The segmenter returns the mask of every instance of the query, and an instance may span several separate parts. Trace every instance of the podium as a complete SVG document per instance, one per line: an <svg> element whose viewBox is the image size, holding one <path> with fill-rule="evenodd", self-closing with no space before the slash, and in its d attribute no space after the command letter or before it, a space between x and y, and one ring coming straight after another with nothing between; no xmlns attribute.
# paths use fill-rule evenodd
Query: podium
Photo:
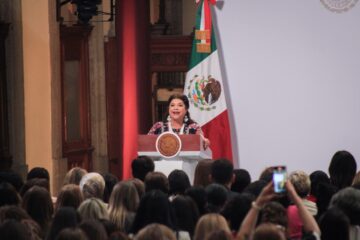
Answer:
<svg viewBox="0 0 360 240"><path fill-rule="evenodd" d="M149 157L154 160L155 166L155 170L163 173L167 176L175 169L183 170L189 177L190 183L193 184L194 174L196 166L198 162L204 159L212 159L212 151L208 148L205 150L203 147L203 140L201 136L196 134L192 134L188 135L179 135L181 142L181 148L179 153L177 156L170 158L166 158L162 156L162 154L157 151L156 144L157 139L159 135L138 135L138 155L145 155Z"/></svg>

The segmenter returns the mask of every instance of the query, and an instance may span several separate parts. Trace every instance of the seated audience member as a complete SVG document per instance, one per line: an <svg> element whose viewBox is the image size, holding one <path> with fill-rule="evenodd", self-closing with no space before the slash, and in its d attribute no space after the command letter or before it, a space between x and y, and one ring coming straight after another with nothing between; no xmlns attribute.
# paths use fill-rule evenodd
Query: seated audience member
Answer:
<svg viewBox="0 0 360 240"><path fill-rule="evenodd" d="M50 181L49 173L45 168L39 167L34 167L28 172L27 176L27 180L34 179L34 178L47 179L45 180Z"/></svg>
<svg viewBox="0 0 360 240"><path fill-rule="evenodd" d="M12 171L0 171L0 183L5 182L7 182L13 185L17 192L19 192L24 183L22 177L18 174Z"/></svg>
<svg viewBox="0 0 360 240"><path fill-rule="evenodd" d="M53 211L53 205L51 197L49 192L44 188L38 186L34 186L26 192L23 198L22 207L26 210L30 217L38 223L42 230L42 236L45 236L49 228L49 225L52 217Z"/></svg>
<svg viewBox="0 0 360 240"><path fill-rule="evenodd" d="M145 191L148 192L154 190L160 190L167 194L168 194L169 190L169 183L168 179L165 174L164 174L160 172L151 172L146 175L144 183L145 185Z"/></svg>
<svg viewBox="0 0 360 240"><path fill-rule="evenodd" d="M310 201L306 199L310 191L310 187L311 185L309 176L305 172L301 171L294 171L289 174L289 179L293 185L297 193L302 200L305 207L313 216L317 216L317 208L315 203ZM290 205L287 210L287 212L289 219L289 234L291 238L301 239L302 234L302 227L303 225L299 216L297 207L294 205Z"/></svg>
<svg viewBox="0 0 360 240"><path fill-rule="evenodd" d="M228 192L226 188L222 185L216 183L212 183L205 188L207 199L207 204L206 209L208 213L217 213L221 212L227 201L228 197Z"/></svg>
<svg viewBox="0 0 360 240"><path fill-rule="evenodd" d="M62 207L72 207L75 209L77 209L83 201L83 196L79 186L74 184L67 184L62 187L57 197L57 199L55 203L55 211L56 213L58 209Z"/></svg>
<svg viewBox="0 0 360 240"><path fill-rule="evenodd" d="M63 183L63 185L72 184L79 185L82 178L88 172L84 169L79 167L75 167L71 169L70 169L65 176Z"/></svg>
<svg viewBox="0 0 360 240"><path fill-rule="evenodd" d="M32 178L34 179L27 180L21 188L19 193L22 198L28 190L33 187L36 186L45 188L49 193L50 189L50 186L49 181L43 178Z"/></svg>
<svg viewBox="0 0 360 240"><path fill-rule="evenodd" d="M232 183L231 188L231 189L233 192L242 193L242 192L251 182L251 177L248 171L244 169L235 169L233 172L235 176L234 182Z"/></svg>
<svg viewBox="0 0 360 240"><path fill-rule="evenodd" d="M171 205L174 211L176 219L178 234L180 235L181 234L185 236L188 235L188 238L194 234L194 229L197 221L199 217L199 212L195 202L193 201L191 197L187 196L179 195L171 202Z"/></svg>
<svg viewBox="0 0 360 240"><path fill-rule="evenodd" d="M100 174L95 172L91 172L84 175L81 180L79 185L84 197L84 199L93 198L98 198L102 200L103 200L103 196L105 187L105 183L104 179Z"/></svg>
<svg viewBox="0 0 360 240"><path fill-rule="evenodd" d="M280 203L274 201L270 201L270 202L265 203L260 211L260 223L271 223L276 225L283 229L287 229L288 225L288 220L286 210Z"/></svg>
<svg viewBox="0 0 360 240"><path fill-rule="evenodd" d="M152 172L154 171L155 167L153 160L147 156L139 156L133 160L131 164L132 174L134 178L137 178L143 181L144 181L147 174L147 173Z"/></svg>
<svg viewBox="0 0 360 240"><path fill-rule="evenodd" d="M131 238L126 234L122 232L118 231L114 232L109 236L108 240L131 240L134 238Z"/></svg>
<svg viewBox="0 0 360 240"><path fill-rule="evenodd" d="M211 168L213 161L212 159L205 159L207 160L203 160L199 161L195 168L194 177L194 181L193 185L196 186L201 186L205 188L205 187L211 183L210 176L211 172Z"/></svg>
<svg viewBox="0 0 360 240"><path fill-rule="evenodd" d="M170 200L171 200L178 195L184 195L185 191L191 186L190 183L189 178L186 173L182 170L174 170L169 174L168 178L169 184L169 190Z"/></svg>
<svg viewBox="0 0 360 240"><path fill-rule="evenodd" d="M360 236L360 200L360 190L355 189L355 188L348 187L341 190L335 194L332 198L330 202L329 207L335 207L343 211L344 213L349 219L351 227L350 228L350 240L358 240Z"/></svg>
<svg viewBox="0 0 360 240"><path fill-rule="evenodd" d="M108 207L109 211L109 220L115 224L118 230L128 233L130 232L130 229L134 220L135 216L139 203L139 197L136 189L133 183L128 181L123 181L116 184L111 195Z"/></svg>
<svg viewBox="0 0 360 240"><path fill-rule="evenodd" d="M88 240L102 240L107 239L107 235L106 231L104 227L100 222L93 219L85 219L87 220L83 220L80 224L79 227L85 234Z"/></svg>
<svg viewBox="0 0 360 240"><path fill-rule="evenodd" d="M0 206L11 205L19 206L20 205L21 199L15 188L9 183L5 182L1 182L3 183L0 183Z"/></svg>
<svg viewBox="0 0 360 240"><path fill-rule="evenodd" d="M104 195L103 199L105 203L108 203L109 201L110 196L114 187L118 182L118 178L114 175L110 173L104 173L103 176L105 183Z"/></svg>
<svg viewBox="0 0 360 240"><path fill-rule="evenodd" d="M206 214L201 217L197 223L195 229L194 240L202 240L207 239L207 237L216 231L223 230L227 233L231 234L231 231L227 223L225 218L219 214L211 213L210 214Z"/></svg>
<svg viewBox="0 0 360 240"><path fill-rule="evenodd" d="M80 219L75 209L71 207L63 207L58 210L55 215L52 222L46 239L49 240L55 240L58 235L63 229L68 228L74 228L77 226L80 221Z"/></svg>
<svg viewBox="0 0 360 240"><path fill-rule="evenodd" d="M357 170L357 165L355 160L352 154L347 151L339 151L334 154L334 155L331 160L329 167L330 180L333 185L337 187L338 190L342 189L346 187L351 186L352 182Z"/></svg>
<svg viewBox="0 0 360 240"><path fill-rule="evenodd" d="M146 226L139 231L136 235L134 239L135 240L175 240L177 239L174 232L168 227L164 225L156 223L154 223Z"/></svg>
<svg viewBox="0 0 360 240"><path fill-rule="evenodd" d="M317 193L319 184L322 183L330 184L330 180L328 176L325 172L318 170L313 172L312 172L309 177L310 177L311 186L310 189L310 193L308 197L307 198L308 200L316 203L317 199Z"/></svg>
<svg viewBox="0 0 360 240"><path fill-rule="evenodd" d="M251 194L246 193L242 193L235 197L225 204L224 208L221 213L226 219L229 223L231 231L235 233L238 231L240 226L248 211L250 210L252 201L254 201L255 197Z"/></svg>
<svg viewBox="0 0 360 240"><path fill-rule="evenodd" d="M317 193L316 197L317 197L316 203L318 211L316 217L317 221L328 208L330 201L333 195L336 193L337 189L335 186L329 183L324 183L326 182L322 183L319 183L317 187Z"/></svg>
<svg viewBox="0 0 360 240"><path fill-rule="evenodd" d="M76 227L77 228L66 228L62 230L56 238L56 240L88 240L85 234L80 228Z"/></svg>
<svg viewBox="0 0 360 240"><path fill-rule="evenodd" d="M283 229L279 228L279 226L275 224L271 223L262 223L255 229L254 234L252 240L287 240L286 235Z"/></svg>
<svg viewBox="0 0 360 240"><path fill-rule="evenodd" d="M109 217L106 204L100 199L98 198L90 198L88 199L87 199L83 202L81 204L77 210L80 215L82 220L94 219L95 220L105 219L109 219Z"/></svg>
<svg viewBox="0 0 360 240"><path fill-rule="evenodd" d="M135 234L141 229L147 225L153 223L157 223L162 224L174 230L175 230L176 222L175 216L169 200L167 194L160 190L151 190L153 191L146 192L144 196L141 200L136 214L132 228L131 233Z"/></svg>
<svg viewBox="0 0 360 240"><path fill-rule="evenodd" d="M251 194L257 198L263 189L267 184L267 182L263 180L257 180L251 183L244 189L243 193L246 193Z"/></svg>
<svg viewBox="0 0 360 240"><path fill-rule="evenodd" d="M16 206L13 205L10 205L6 206L0 207L0 223L1 225L4 221L12 219L20 222L21 221L27 219L31 219L31 218L28 214L23 208Z"/></svg>
<svg viewBox="0 0 360 240"><path fill-rule="evenodd" d="M211 167L211 174L210 176L213 183L215 183L223 185L227 190L227 200L229 200L237 195L238 195L238 193L231 191L231 186L235 178L235 176L233 172L233 165L229 160L225 159L219 159L214 161Z"/></svg>
<svg viewBox="0 0 360 240"><path fill-rule="evenodd" d="M194 186L189 188L185 191L185 195L191 197L196 204L199 211L200 216L205 215L203 214L208 213L206 209L207 201L206 191L205 191L204 187L200 186Z"/></svg>
<svg viewBox="0 0 360 240"><path fill-rule="evenodd" d="M2 240L28 240L29 238L29 234L28 230L24 224L20 222L13 220L7 220L2 224L0 226L0 235Z"/></svg>
<svg viewBox="0 0 360 240"><path fill-rule="evenodd" d="M327 210L321 217L319 221L319 225L321 232L321 239L324 240L349 240L350 222L348 217L340 210L338 208L332 207Z"/></svg>
<svg viewBox="0 0 360 240"><path fill-rule="evenodd" d="M274 192L273 182L269 182L257 198L252 204L251 208L247 214L242 224L238 233L237 239L241 240L246 239L252 235L256 229L255 227L258 215L264 205L279 195ZM319 239L320 234L320 230L314 218L305 207L301 198L297 194L291 182L287 181L285 185L288 196L291 200L298 208L299 215L304 226L304 233L303 239ZM265 236L264 239L268 239ZM265 223L264 221L261 223Z"/></svg>
<svg viewBox="0 0 360 240"><path fill-rule="evenodd" d="M101 222L104 227L106 231L108 237L110 237L113 233L118 232L119 232L119 231L114 223L107 219L100 219L99 221Z"/></svg>
<svg viewBox="0 0 360 240"><path fill-rule="evenodd" d="M126 180L134 184L135 187L137 191L139 198L140 199L142 198L145 193L145 186L144 182L137 178L133 178L133 179Z"/></svg>

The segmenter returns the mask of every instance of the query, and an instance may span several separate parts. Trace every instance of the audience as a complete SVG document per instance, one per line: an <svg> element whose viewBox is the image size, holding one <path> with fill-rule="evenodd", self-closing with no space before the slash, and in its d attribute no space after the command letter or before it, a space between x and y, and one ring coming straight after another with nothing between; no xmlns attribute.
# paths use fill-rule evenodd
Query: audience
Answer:
<svg viewBox="0 0 360 240"><path fill-rule="evenodd" d="M50 193L49 174L47 170L41 167L32 168L27 175L25 185L16 173L0 172L0 239L74 239L84 240L101 239L122 240L137 239L196 240L243 239L256 240L260 239L295 240L360 240L360 173L356 173L356 160L347 150L335 153L329 164L329 178L325 172L318 170L309 175L300 170L290 173L286 185L286 194L274 194L272 179L272 167L265 168L259 180L251 182L250 173L245 169L233 169L232 163L226 159L200 161L196 169L194 184L190 184L188 175L183 170L173 170L167 178L162 172L154 172L154 163L150 158L143 156L137 158L132 162L133 179L118 181L117 177L108 173L101 175L95 172L87 173L84 169L74 168L69 171L64 179L64 184L57 195L56 201L52 201Z"/></svg>

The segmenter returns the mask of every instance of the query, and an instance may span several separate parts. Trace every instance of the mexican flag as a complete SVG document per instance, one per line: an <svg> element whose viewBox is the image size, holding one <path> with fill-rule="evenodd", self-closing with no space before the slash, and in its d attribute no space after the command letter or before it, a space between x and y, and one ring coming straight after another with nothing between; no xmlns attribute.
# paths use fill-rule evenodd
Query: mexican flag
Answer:
<svg viewBox="0 0 360 240"><path fill-rule="evenodd" d="M195 36L193 42L189 71L187 72L184 93L189 98L190 104L190 112L191 118L201 125L205 137L209 138L211 143L210 147L213 154L213 159L222 158L226 158L232 161L232 150L228 112L224 92L223 78L221 73L218 50L216 45L216 41L211 16L210 4L215 4L217 0L198 0L198 7L196 15L196 25Z"/></svg>

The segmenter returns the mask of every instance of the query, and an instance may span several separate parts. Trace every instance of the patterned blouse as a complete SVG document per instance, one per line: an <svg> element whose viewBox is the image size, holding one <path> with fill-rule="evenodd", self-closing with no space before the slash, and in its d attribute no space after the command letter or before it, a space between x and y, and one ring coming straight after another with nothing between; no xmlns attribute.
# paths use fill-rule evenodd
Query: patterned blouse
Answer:
<svg viewBox="0 0 360 240"><path fill-rule="evenodd" d="M168 124L169 123L160 121L161 122L156 122L152 127L148 133L148 135L158 135L164 132L170 131L169 130ZM196 134L200 131L201 134L201 127L196 123L194 122L190 124L185 124L183 134ZM177 134L181 133L180 132L180 129L173 129L173 132Z"/></svg>

